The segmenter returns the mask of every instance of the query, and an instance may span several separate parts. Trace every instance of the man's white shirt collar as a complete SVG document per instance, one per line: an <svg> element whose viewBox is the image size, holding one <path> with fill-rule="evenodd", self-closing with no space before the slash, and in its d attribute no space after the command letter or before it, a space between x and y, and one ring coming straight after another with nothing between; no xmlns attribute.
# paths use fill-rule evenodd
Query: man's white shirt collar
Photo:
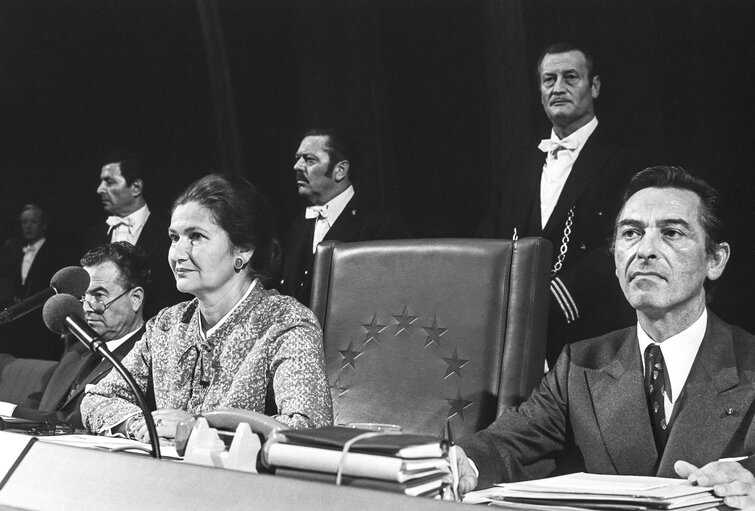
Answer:
<svg viewBox="0 0 755 511"><path fill-rule="evenodd" d="M111 353L121 345L132 335L142 327L143 323L140 323L137 328L136 328L127 334L117 339L106 341L106 346Z"/></svg>
<svg viewBox="0 0 755 511"><path fill-rule="evenodd" d="M708 314L705 308L700 317L686 329L658 344L660 346L671 387L671 404L675 403L683 388L706 332ZM655 343L638 323L637 332L640 350L643 355L648 346ZM644 373L644 355L642 359ZM670 416L670 410L667 410L667 416Z"/></svg>
<svg viewBox="0 0 755 511"><path fill-rule="evenodd" d="M573 160L575 161L588 139L598 126L598 120L595 115L589 122L574 132L563 139L558 137L553 129L551 131L551 135L550 139L554 142L560 142L564 140L569 140L576 144L576 149L570 152ZM547 158L554 158L549 152Z"/></svg>
<svg viewBox="0 0 755 511"><path fill-rule="evenodd" d="M131 226L130 233L127 228L120 226L111 230L111 241L128 241L135 245L150 215L150 210L145 202L145 205L125 217L121 217L128 221ZM123 227L123 231L118 227Z"/></svg>
<svg viewBox="0 0 755 511"><path fill-rule="evenodd" d="M323 206L328 212L326 220L331 227L338 217L343 211L348 203L354 195L355 192L352 184L348 188L325 204Z"/></svg>

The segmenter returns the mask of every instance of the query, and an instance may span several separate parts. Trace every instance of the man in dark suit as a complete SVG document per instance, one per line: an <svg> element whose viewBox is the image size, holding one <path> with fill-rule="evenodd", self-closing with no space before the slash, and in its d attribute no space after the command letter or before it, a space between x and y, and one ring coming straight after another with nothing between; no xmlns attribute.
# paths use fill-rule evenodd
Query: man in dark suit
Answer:
<svg viewBox="0 0 755 511"><path fill-rule="evenodd" d="M169 221L150 209L143 194L149 177L147 168L132 154L112 154L107 157L100 173L100 182L97 191L104 209L110 215L103 224L93 227L88 235L87 248L110 242L127 241L143 249L153 273L153 280L147 291L148 300L145 304L145 317L149 318L164 307L172 305L186 298L177 292L174 279L167 262L167 252L169 247L168 232Z"/></svg>
<svg viewBox="0 0 755 511"><path fill-rule="evenodd" d="M80 262L90 277L90 284L83 300L86 322L105 341L108 348L118 360L122 359L141 337L145 330L142 312L145 294L144 288L150 278L150 270L144 257L143 251L127 242L118 242L98 247L86 253ZM90 352L81 342L74 341L64 353L50 378L37 408L28 408L0 402L0 414L35 420L50 420L66 422L83 429L79 408L86 386L97 382L110 372L112 365L98 354Z"/></svg>
<svg viewBox="0 0 755 511"><path fill-rule="evenodd" d="M306 133L296 154L294 169L299 193L309 204L304 215L297 218L291 226L284 254L283 267L282 292L296 298L305 305L309 305L310 299L314 254L319 243L324 240L335 240L346 242L403 238L409 237L404 223L395 213L389 212L370 203L363 194L355 191L351 181L353 150L346 136L334 129L313 129Z"/></svg>
<svg viewBox="0 0 755 511"><path fill-rule="evenodd" d="M8 262L13 282L14 297L12 301L18 302L27 298L49 286L52 276L62 267L66 265L66 257L55 242L47 237L48 216L46 211L37 205L28 203L22 210L19 217L22 236L21 240L10 239L3 248L3 256ZM29 357L56 360L60 355L63 346L58 335L53 334L46 329L41 317L41 311L34 311L8 325L4 325L0 331L0 352L11 354L18 357Z"/></svg>
<svg viewBox="0 0 755 511"><path fill-rule="evenodd" d="M490 427L458 442L463 491L474 488L478 479L466 455L477 465L480 485L531 478L535 466L555 462L555 473L582 471L593 473L674 476L674 463L683 460L698 466L723 458L746 456L741 465L751 470L755 464L755 373L755 336L726 323L706 309L706 287L722 275L730 254L729 244L723 241L716 192L708 184L675 167L653 167L636 174L625 189L623 206L617 218L613 246L616 277L629 304L636 310L637 325L567 346L552 369L527 400L518 407L505 410Z"/></svg>
<svg viewBox="0 0 755 511"><path fill-rule="evenodd" d="M543 53L538 63L541 103L552 126L550 137L515 154L495 185L490 208L478 230L479 237L510 238L540 236L550 240L554 246L548 337L547 361L552 365L564 344L611 331L631 324L633 313L627 306L615 281L611 278L613 265L607 249L613 220L618 209L619 193L633 172L642 167L637 161L636 152L618 144L599 122L595 114L594 101L600 95L601 83L590 51L564 43L550 46Z"/></svg>

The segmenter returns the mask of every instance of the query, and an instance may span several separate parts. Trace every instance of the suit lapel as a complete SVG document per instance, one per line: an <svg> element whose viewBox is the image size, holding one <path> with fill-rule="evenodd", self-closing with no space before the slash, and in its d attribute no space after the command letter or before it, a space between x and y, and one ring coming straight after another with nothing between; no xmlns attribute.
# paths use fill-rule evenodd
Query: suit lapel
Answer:
<svg viewBox="0 0 755 511"><path fill-rule="evenodd" d="M82 380L68 397L62 407L63 408L76 399L85 389L87 385L96 383L104 377L112 368L112 364L106 359L101 359L95 368ZM125 341L117 347L113 354L118 360L122 360L132 349L136 341L141 338L145 331L145 326L143 326L134 333Z"/></svg>
<svg viewBox="0 0 755 511"><path fill-rule="evenodd" d="M740 378L737 369L731 330L719 319L709 311L708 323L703 341L693 364L682 394L675 406L667 445L659 469L659 475L673 474L673 463L680 459L699 465L724 457L745 455L749 453L727 452L727 446L735 439L747 412L755 397L755 389L750 385L738 386Z"/></svg>
<svg viewBox="0 0 755 511"><path fill-rule="evenodd" d="M359 220L363 213L363 205L357 198L356 192L341 213L326 234L324 240L358 239L355 232L359 225ZM310 236L310 241L313 239Z"/></svg>
<svg viewBox="0 0 755 511"><path fill-rule="evenodd" d="M630 329L613 361L607 366L599 370L586 370L587 384L592 400L596 418L605 447L618 474L639 474L654 475L657 458L644 390L643 375L635 329Z"/></svg>
<svg viewBox="0 0 755 511"><path fill-rule="evenodd" d="M523 161L522 168L514 168L514 174L511 178L512 185L508 187L509 198L514 208L514 224L520 237L525 236L536 236L541 234L540 207L540 185L545 158L545 154L538 149L528 152ZM508 237L512 234L504 233Z"/></svg>
<svg viewBox="0 0 755 511"><path fill-rule="evenodd" d="M563 224L568 212L572 208L588 186L603 169L610 157L617 149L618 145L606 143L601 129L597 128L585 144L578 157L567 180L546 226L544 232L546 237L551 237L554 233L563 229ZM578 217L580 211L575 211L575 216Z"/></svg>

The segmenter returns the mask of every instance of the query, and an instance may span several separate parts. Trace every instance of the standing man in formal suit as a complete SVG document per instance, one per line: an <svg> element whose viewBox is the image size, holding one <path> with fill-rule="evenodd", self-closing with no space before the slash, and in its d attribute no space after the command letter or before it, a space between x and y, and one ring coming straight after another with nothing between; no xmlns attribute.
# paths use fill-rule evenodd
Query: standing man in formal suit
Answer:
<svg viewBox="0 0 755 511"><path fill-rule="evenodd" d="M613 267L608 248L613 219L618 209L619 193L633 172L642 167L633 152L617 143L597 120L594 103L602 90L593 55L587 50L570 44L562 43L549 46L538 61L538 79L542 106L552 126L550 137L537 144L533 142L514 156L494 187L490 209L478 230L479 237L513 238L529 236L540 236L550 240L555 248L553 256L547 358L550 365L554 362L564 344L631 325L632 311L627 306L616 283L611 277Z"/></svg>
<svg viewBox="0 0 755 511"><path fill-rule="evenodd" d="M357 193L351 181L354 154L351 143L343 133L333 129L313 129L306 133L295 156L294 170L299 195L309 203L305 213L296 219L291 227L284 254L282 292L296 298L305 305L309 305L311 289L314 254L319 243L324 240L335 240L346 242L401 238L409 237L404 222L394 213L386 211L370 203L362 193Z"/></svg>
<svg viewBox="0 0 755 511"><path fill-rule="evenodd" d="M109 214L104 225L95 226L90 233L87 249L108 242L126 241L143 249L153 273L153 282L147 290L148 299L145 305L145 317L151 317L164 307L175 304L182 299L175 286L175 282L167 262L167 253L169 246L167 232L169 222L150 209L144 195L148 177L147 169L133 154L110 155L100 170L100 183L97 190L105 212Z"/></svg>
<svg viewBox="0 0 755 511"><path fill-rule="evenodd" d="M458 442L463 491L471 490L479 482L481 486L533 477L532 466L555 460L556 473L580 471L609 474L675 476L675 462L682 460L698 467L723 458L743 457L741 465L751 471L755 465L755 336L720 320L706 308L706 287L722 275L730 255L730 246L722 239L723 228L718 211L718 194L706 183L677 167L652 167L636 174L625 189L623 206L617 218L613 244L615 274L629 304L636 310L637 325L567 346L552 369L522 405L505 410L490 427ZM467 456L479 471L477 476Z"/></svg>
<svg viewBox="0 0 755 511"><path fill-rule="evenodd" d="M22 208L19 218L22 236L20 241L14 239L8 240L3 249L4 257L8 260L13 281L14 301L19 302L48 287L52 276L67 263L67 259L55 242L47 238L48 214L44 209L34 204L28 204ZM55 360L60 356L63 346L59 336L48 331L45 327L41 317L41 311L34 311L8 325L4 325L0 331L0 352L8 353L19 357L29 357Z"/></svg>
<svg viewBox="0 0 755 511"><path fill-rule="evenodd" d="M150 270L144 257L143 251L127 242L117 242L100 246L87 252L81 260L81 264L90 276L90 284L83 299L86 323L105 341L108 348L119 361L129 352L145 331L142 311L145 297L145 287L150 279ZM86 386L97 382L110 372L112 365L96 353L91 352L80 342L74 341L67 349L53 372L37 408L21 407L14 404L0 402L0 415L11 416L35 420L55 420L69 423L83 429L79 407Z"/></svg>

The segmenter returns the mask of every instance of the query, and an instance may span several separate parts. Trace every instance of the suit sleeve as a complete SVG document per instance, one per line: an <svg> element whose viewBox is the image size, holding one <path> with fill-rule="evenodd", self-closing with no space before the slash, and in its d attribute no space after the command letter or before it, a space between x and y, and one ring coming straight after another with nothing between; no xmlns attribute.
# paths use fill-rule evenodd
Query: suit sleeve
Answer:
<svg viewBox="0 0 755 511"><path fill-rule="evenodd" d="M517 407L506 408L492 425L480 432L460 440L458 444L479 469L479 487L483 488L499 483L530 479L558 454L566 445L568 416L567 409L567 383L570 364L569 346L562 353L552 371L548 373L526 401Z"/></svg>

